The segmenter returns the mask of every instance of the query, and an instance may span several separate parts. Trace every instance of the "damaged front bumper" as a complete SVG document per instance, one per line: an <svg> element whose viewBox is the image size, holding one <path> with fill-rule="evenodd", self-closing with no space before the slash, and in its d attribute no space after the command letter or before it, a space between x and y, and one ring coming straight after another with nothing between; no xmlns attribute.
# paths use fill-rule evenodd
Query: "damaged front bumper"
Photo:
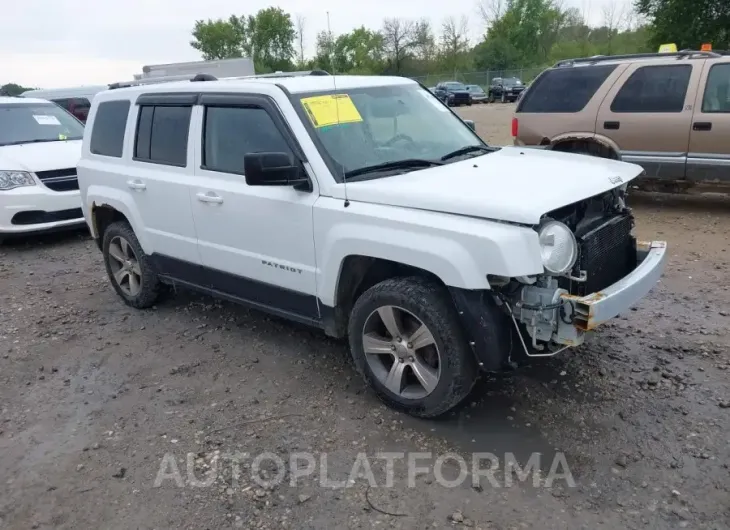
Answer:
<svg viewBox="0 0 730 530"><path fill-rule="evenodd" d="M665 266L667 246L663 241L637 243L637 266L633 271L615 283L600 291L583 296L575 296L563 289L558 288L555 282L541 285L527 285L522 288L518 300L513 301L510 308L512 318L519 331L518 323L523 325L532 340L532 352L540 355L544 351L555 353L550 345L565 346L579 346L584 340L586 333L629 309L647 295L661 277Z"/></svg>

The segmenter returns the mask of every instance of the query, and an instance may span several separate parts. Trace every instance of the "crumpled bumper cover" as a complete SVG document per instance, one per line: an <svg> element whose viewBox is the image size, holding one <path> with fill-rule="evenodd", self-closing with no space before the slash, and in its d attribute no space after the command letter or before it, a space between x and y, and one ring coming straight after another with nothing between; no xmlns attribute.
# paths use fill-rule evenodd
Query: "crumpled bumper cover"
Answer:
<svg viewBox="0 0 730 530"><path fill-rule="evenodd" d="M574 308L573 321L574 326L582 331L590 331L627 310L644 298L660 279L665 267L667 256L667 245L665 241L637 242L637 266L630 274L603 290L581 297L568 294L562 294L561 299L571 302Z"/></svg>

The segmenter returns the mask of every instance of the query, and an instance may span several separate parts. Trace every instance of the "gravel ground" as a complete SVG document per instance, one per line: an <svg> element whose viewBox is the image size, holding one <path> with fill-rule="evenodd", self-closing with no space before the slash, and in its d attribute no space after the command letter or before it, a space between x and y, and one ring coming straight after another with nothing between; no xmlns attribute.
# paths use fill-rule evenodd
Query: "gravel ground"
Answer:
<svg viewBox="0 0 730 530"><path fill-rule="evenodd" d="M0 246L0 528L138 529L167 528L454 528L730 528L730 401L729 366L730 278L727 256L730 202L641 196L633 200L640 237L668 239L672 256L663 280L642 304L592 336L583 347L505 376L484 378L464 408L440 421L419 421L385 409L367 390L350 365L345 346L317 332L205 297L179 292L148 311L135 311L121 304L105 277L100 253L85 233L38 237ZM464 109L490 143L508 144L511 104ZM474 474L452 488L443 483L458 476L459 466L453 458L440 468L435 456L448 453L462 456L471 468L474 452L489 453L498 459L493 475L474 483ZM417 463L430 471L409 480L406 458L394 460L393 487L386 487L385 460L374 457L383 452L431 453ZM505 465L510 453L523 466L538 452L542 472L522 481ZM295 477L288 462L294 452L313 454L313 473ZM254 460L268 451L284 460L284 481L277 480L279 468L272 459ZM238 455L240 466L231 464L231 455Z"/></svg>

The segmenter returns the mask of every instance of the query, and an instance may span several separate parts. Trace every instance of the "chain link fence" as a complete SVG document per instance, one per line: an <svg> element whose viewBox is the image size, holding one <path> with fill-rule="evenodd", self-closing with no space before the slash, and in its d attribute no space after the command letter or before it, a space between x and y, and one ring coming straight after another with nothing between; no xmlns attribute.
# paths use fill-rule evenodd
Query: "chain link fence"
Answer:
<svg viewBox="0 0 730 530"><path fill-rule="evenodd" d="M546 68L544 67L530 67L525 68L502 70L492 70L469 72L445 72L413 77L411 78L418 81L429 87L435 86L438 82L453 81L457 81L467 84L473 84L482 86L484 88L491 84L492 79L499 77L504 78L515 77L519 79L524 83L529 83Z"/></svg>

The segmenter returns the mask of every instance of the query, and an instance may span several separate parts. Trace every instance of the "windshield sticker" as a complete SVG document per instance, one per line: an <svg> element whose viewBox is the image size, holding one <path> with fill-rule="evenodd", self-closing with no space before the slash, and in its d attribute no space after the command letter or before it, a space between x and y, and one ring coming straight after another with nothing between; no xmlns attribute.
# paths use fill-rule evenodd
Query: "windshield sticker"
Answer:
<svg viewBox="0 0 730 530"><path fill-rule="evenodd" d="M61 125L57 117L50 115L33 115L33 117L38 124L43 125Z"/></svg>
<svg viewBox="0 0 730 530"><path fill-rule="evenodd" d="M59 140L63 141L67 140L67 136L64 134L59 134L58 137Z"/></svg>
<svg viewBox="0 0 730 530"><path fill-rule="evenodd" d="M359 112L350 98L348 94L337 94L333 95L317 96L302 99L302 104L310 119L313 125L317 128L347 123L363 122L363 120Z"/></svg>
<svg viewBox="0 0 730 530"><path fill-rule="evenodd" d="M418 92L420 94L440 111L443 112L449 112L448 108L444 105L434 96L428 92L422 90Z"/></svg>

